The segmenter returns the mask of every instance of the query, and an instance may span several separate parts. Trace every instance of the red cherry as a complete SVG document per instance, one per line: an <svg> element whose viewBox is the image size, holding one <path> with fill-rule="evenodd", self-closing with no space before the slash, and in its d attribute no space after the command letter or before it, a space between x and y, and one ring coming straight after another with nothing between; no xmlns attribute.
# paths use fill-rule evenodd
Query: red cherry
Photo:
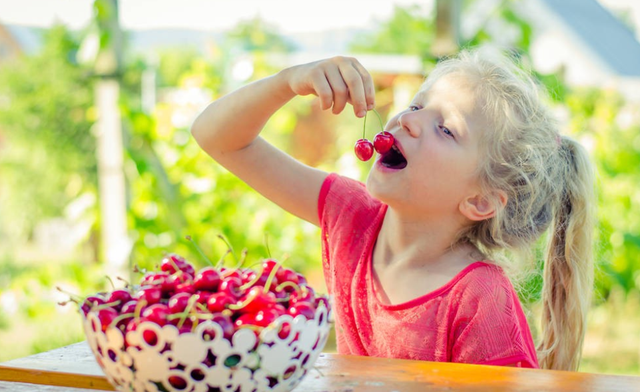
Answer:
<svg viewBox="0 0 640 392"><path fill-rule="evenodd" d="M114 306L119 309L127 302L131 299L131 295L128 290L121 289L117 289L110 293L106 301L108 303L118 303Z"/></svg>
<svg viewBox="0 0 640 392"><path fill-rule="evenodd" d="M139 290L135 295L136 299L146 301L146 305L151 305L157 303L159 303L162 297L162 293L160 288L155 286L145 286Z"/></svg>
<svg viewBox="0 0 640 392"><path fill-rule="evenodd" d="M84 315L85 315L95 306L101 305L105 303L105 299L103 297L99 296L88 296L83 302L81 306L81 309Z"/></svg>
<svg viewBox="0 0 640 392"><path fill-rule="evenodd" d="M136 300L131 300L127 302L121 307L120 313L123 314L129 313L133 313L135 312L138 301Z"/></svg>
<svg viewBox="0 0 640 392"><path fill-rule="evenodd" d="M218 292L220 293L215 293L210 296L207 301L207 308L211 313L222 312L223 310L227 309L228 305L236 303L236 298L233 296L225 292Z"/></svg>
<svg viewBox="0 0 640 392"><path fill-rule="evenodd" d="M260 286L253 286L249 291L242 300L241 302L247 305L239 309L240 312L245 313L255 313L269 308L276 304L275 299L276 298L274 294L270 292L264 294L264 287Z"/></svg>
<svg viewBox="0 0 640 392"><path fill-rule="evenodd" d="M142 313L142 316L150 321L155 323L160 326L164 326L167 322L167 317L170 313L168 306L163 304L153 304L145 309Z"/></svg>
<svg viewBox="0 0 640 392"><path fill-rule="evenodd" d="M97 315L102 327L102 332L106 331L107 327L119 316L118 312L113 308L108 307L98 310Z"/></svg>
<svg viewBox="0 0 640 392"><path fill-rule="evenodd" d="M266 327L276 320L280 316L275 309L264 309L256 313L255 318L256 325L263 327Z"/></svg>
<svg viewBox="0 0 640 392"><path fill-rule="evenodd" d="M299 283L298 281L298 277L297 273L290 269L286 268L281 268L276 272L276 277L279 283L290 282L297 284ZM291 289L293 289L292 286Z"/></svg>
<svg viewBox="0 0 640 392"><path fill-rule="evenodd" d="M164 257L160 265L161 271L167 272L170 274L172 274L186 265L187 263L185 259L175 254L170 254Z"/></svg>
<svg viewBox="0 0 640 392"><path fill-rule="evenodd" d="M375 135L374 140L374 148L379 154L383 154L389 151L392 147L394 143L394 138L392 134L386 131L383 131Z"/></svg>
<svg viewBox="0 0 640 392"><path fill-rule="evenodd" d="M288 309L288 313L293 317L300 315L304 316L308 319L313 319L315 316L315 310L313 306L309 302L305 301L299 301L294 304Z"/></svg>
<svg viewBox="0 0 640 392"><path fill-rule="evenodd" d="M289 300L290 304L294 304L298 302L305 301L311 303L315 303L315 294L314 290L310 287L306 285L302 285L300 288L300 291L295 291L290 294Z"/></svg>
<svg viewBox="0 0 640 392"><path fill-rule="evenodd" d="M242 315L235 320L234 324L236 328L236 329L247 325L257 325L256 320L256 314L254 313L248 313Z"/></svg>
<svg viewBox="0 0 640 392"><path fill-rule="evenodd" d="M182 292L176 294L171 297L168 302L168 306L170 313L174 314L184 312L188 304L189 298L192 296L188 293Z"/></svg>
<svg viewBox="0 0 640 392"><path fill-rule="evenodd" d="M194 285L196 290L217 291L221 278L217 270L212 267L205 267L200 270L196 275L194 279Z"/></svg>
<svg viewBox="0 0 640 392"><path fill-rule="evenodd" d="M234 324L230 317L225 315L221 313L213 313L212 321L217 323L221 327L224 338L230 340L234 332ZM205 331L205 335L208 335L211 340L214 336L212 331Z"/></svg>
<svg viewBox="0 0 640 392"><path fill-rule="evenodd" d="M358 158L362 161L368 161L373 156L374 148L373 144L369 140L365 139L359 139L355 145L355 153Z"/></svg>
<svg viewBox="0 0 640 392"><path fill-rule="evenodd" d="M240 286L242 286L242 279L239 277L233 276L229 276L224 278L220 284L219 288L219 292L224 292L235 298L239 298L242 294L242 289L241 291Z"/></svg>

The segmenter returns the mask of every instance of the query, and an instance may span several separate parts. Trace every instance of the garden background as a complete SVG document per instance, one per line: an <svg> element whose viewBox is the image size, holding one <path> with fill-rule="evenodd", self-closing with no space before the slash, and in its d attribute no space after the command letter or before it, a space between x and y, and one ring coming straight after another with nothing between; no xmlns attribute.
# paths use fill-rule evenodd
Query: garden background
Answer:
<svg viewBox="0 0 640 392"><path fill-rule="evenodd" d="M222 34L209 37L205 49L185 45L164 46L144 53L133 50L130 32L120 28L115 0L95 0L93 22L79 30L61 24L37 30L38 50L23 51L0 62L0 362L83 340L80 318L74 306L59 306L68 296L57 291L56 287L84 295L111 287L106 275L116 273L128 280L134 278L132 267L154 268L166 252L180 253L200 267L206 264L184 236L191 235L213 260L223 256L227 245L217 237L224 234L237 252L248 249L247 265L267 256L267 244L274 258L287 258L287 264L309 276L310 283L323 291L319 229L280 210L216 164L200 150L190 134L189 125L202 106L234 88L278 71L301 51L274 26L257 17L244 20ZM531 69L550 92L549 100L562 120L562 132L584 141L597 165L599 198L596 252L598 266L593 309L590 314L581 371L624 374L640 374L640 213L640 111L638 103L630 101L614 88L570 86L560 69L552 74ZM456 2L419 2L415 5L396 6L388 17L376 21L375 28L352 36L345 53L369 59L377 88L377 109L385 120L411 95L442 53L466 46L499 42L505 44L500 30L489 26L496 23L511 32L508 45L526 67L532 68L531 43L536 31L519 11L522 1L503 1L487 16L491 23L477 28L470 37L457 34L456 17L473 11L475 0ZM267 123L263 136L304 163L364 180L371 163L357 161L351 149L364 124L348 110L337 116L322 112L313 97L292 100ZM107 219L100 201L120 188L104 189L105 157L99 154L103 129L99 120L110 90L117 92L114 109L122 142L121 176L125 237L105 240ZM520 291L536 335L540 277L533 275ZM404 59L419 71L377 69L374 65ZM370 136L380 130L378 122L370 115L366 130Z"/></svg>

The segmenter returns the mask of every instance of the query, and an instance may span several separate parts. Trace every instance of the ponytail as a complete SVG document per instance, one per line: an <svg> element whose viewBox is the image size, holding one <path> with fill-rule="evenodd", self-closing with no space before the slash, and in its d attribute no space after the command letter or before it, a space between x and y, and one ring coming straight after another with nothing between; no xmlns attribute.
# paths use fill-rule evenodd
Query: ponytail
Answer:
<svg viewBox="0 0 640 392"><path fill-rule="evenodd" d="M586 327L586 317L591 301L593 290L594 268L592 239L595 220L595 205L594 172L586 151L581 145L569 138L563 137L560 143L561 161L566 162L564 169L565 188L555 209L555 214L549 237L544 273L542 296L543 306L541 340L537 350L541 368L576 371L579 366Z"/></svg>

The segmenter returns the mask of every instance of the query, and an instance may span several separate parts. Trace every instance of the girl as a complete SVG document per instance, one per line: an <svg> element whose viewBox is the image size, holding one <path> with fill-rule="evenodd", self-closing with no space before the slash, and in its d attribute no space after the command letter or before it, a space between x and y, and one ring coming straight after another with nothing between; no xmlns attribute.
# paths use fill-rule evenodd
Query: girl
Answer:
<svg viewBox="0 0 640 392"><path fill-rule="evenodd" d="M282 208L322 228L323 264L327 286L333 297L338 352L344 354L569 370L578 369L593 278L591 244L594 199L593 174L586 152L574 141L559 134L533 83L511 63L490 60L477 51L465 51L456 57L440 62L424 83L410 105L390 120L384 129L395 136L394 148L376 159L365 184L303 165L257 136L271 115L296 95L317 95L325 108L338 115L349 102L359 118L376 105L371 74L354 58L338 57L287 68L274 75L248 85L210 104L196 119L191 130L200 146L215 160ZM505 274L501 254L528 249L551 226L544 273L542 334L537 351L515 290Z"/></svg>

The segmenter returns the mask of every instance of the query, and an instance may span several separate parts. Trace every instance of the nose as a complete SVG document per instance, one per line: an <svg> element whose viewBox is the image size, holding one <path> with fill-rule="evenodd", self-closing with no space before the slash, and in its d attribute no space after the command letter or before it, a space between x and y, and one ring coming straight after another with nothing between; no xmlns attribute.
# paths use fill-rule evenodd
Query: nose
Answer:
<svg viewBox="0 0 640 392"><path fill-rule="evenodd" d="M402 113L398 116L397 123L403 130L408 132L410 136L415 137L419 137L421 133L421 128L417 120L416 112L407 111Z"/></svg>

